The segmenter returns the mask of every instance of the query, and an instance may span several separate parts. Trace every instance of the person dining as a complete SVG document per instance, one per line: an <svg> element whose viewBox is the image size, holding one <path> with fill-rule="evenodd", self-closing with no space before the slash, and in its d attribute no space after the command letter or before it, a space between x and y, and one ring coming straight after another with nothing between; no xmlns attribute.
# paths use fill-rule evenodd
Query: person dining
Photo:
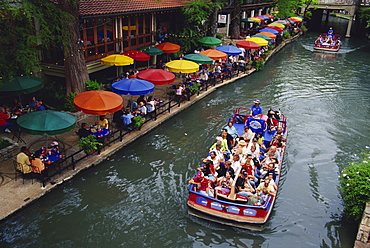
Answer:
<svg viewBox="0 0 370 248"><path fill-rule="evenodd" d="M105 115L102 115L99 117L98 126L101 128L109 129L108 120L107 120Z"/></svg>
<svg viewBox="0 0 370 248"><path fill-rule="evenodd" d="M5 127L4 131L10 133L11 131L8 127L14 126L13 125L13 124L8 122L8 120L11 116L9 112L8 113L4 107L0 107L0 125L1 127Z"/></svg>
<svg viewBox="0 0 370 248"><path fill-rule="evenodd" d="M33 156L35 158L31 160L32 171L33 173L42 174L44 172L45 168L44 162L40 159L41 155L39 152L35 152Z"/></svg>
<svg viewBox="0 0 370 248"><path fill-rule="evenodd" d="M82 127L78 130L77 134L79 137L80 138L85 138L91 134L89 133L87 123L82 123L81 126Z"/></svg>
<svg viewBox="0 0 370 248"><path fill-rule="evenodd" d="M31 99L31 100L28 105L30 108L30 109L35 110L36 110L36 104L39 102L35 99L37 98L33 96Z"/></svg>
<svg viewBox="0 0 370 248"><path fill-rule="evenodd" d="M17 165L16 169L24 174L27 174L32 172L32 168L30 160L28 155L28 149L26 146L22 146L19 154L17 154L16 161L17 161Z"/></svg>

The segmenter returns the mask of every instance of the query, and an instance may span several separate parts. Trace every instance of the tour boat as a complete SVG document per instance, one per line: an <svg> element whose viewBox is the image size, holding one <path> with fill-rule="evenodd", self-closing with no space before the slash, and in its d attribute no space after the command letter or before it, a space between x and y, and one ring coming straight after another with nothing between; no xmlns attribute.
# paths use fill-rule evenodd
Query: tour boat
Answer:
<svg viewBox="0 0 370 248"><path fill-rule="evenodd" d="M190 184L189 189L189 196L187 203L189 209L188 214L211 221L236 227L251 229L250 226L261 227L254 224L262 224L266 223L272 211L276 197L277 196L269 195L263 204L257 203L254 205L248 205L248 197L244 197L236 194L236 182L239 175L240 169L235 172L233 183L229 194L225 195L221 193L216 193L212 196L205 195L196 191L195 184ZM228 121L232 121L235 128L240 136L244 133L244 125L248 125L253 132L257 134L262 131L265 144L269 143L276 132L277 127L282 127L285 139L287 136L287 119L283 114L279 113L280 118L272 120L270 115L260 115L258 119L249 115L251 109L241 107L234 110L232 118ZM284 152L282 152L277 170L278 172L274 181L279 190L279 183L281 167Z"/></svg>
<svg viewBox="0 0 370 248"><path fill-rule="evenodd" d="M329 35L325 33L323 34L321 34L316 40L314 45L314 49L319 50L329 51L333 51L335 52L339 50L341 45L341 41L342 37L339 35Z"/></svg>

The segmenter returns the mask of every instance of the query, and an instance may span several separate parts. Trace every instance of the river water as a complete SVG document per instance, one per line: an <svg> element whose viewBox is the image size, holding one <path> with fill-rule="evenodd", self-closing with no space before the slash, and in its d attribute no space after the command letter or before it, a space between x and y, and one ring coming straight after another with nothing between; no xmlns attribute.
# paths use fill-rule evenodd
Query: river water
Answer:
<svg viewBox="0 0 370 248"><path fill-rule="evenodd" d="M365 42L354 39L344 39L342 49L336 54L313 52L312 44L319 33L309 33L284 48L268 62L263 70L218 90L115 154L98 166L85 171L36 202L0 223L0 247L25 247L352 247L358 228L342 220L342 203L338 189L338 177L342 168L370 144L368 135L370 114L369 108L370 98L370 48ZM186 205L188 185L187 181L194 175L195 169L206 154L207 149L234 109L238 107L250 107L255 99L260 99L265 113L270 106L280 110L288 116L290 129L280 188L272 215L261 231L255 231L229 227L196 218L188 215Z"/></svg>

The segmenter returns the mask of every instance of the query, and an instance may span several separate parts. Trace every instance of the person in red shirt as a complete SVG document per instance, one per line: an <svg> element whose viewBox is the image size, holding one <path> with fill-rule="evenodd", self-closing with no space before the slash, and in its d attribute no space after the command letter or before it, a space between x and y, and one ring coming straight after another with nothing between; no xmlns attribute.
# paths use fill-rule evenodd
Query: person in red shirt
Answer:
<svg viewBox="0 0 370 248"><path fill-rule="evenodd" d="M215 195L211 186L211 182L206 178L204 176L203 172L199 171L201 172L198 172L197 176L190 180L189 181L188 183L190 184L194 184L196 185L195 189L201 194L207 196L212 197Z"/></svg>
<svg viewBox="0 0 370 248"><path fill-rule="evenodd" d="M4 107L0 107L0 126L5 127L7 127L14 125L12 123L8 123L8 121L7 121L10 117L10 113L6 112L5 108ZM7 128L5 130L5 132L9 132L11 131Z"/></svg>

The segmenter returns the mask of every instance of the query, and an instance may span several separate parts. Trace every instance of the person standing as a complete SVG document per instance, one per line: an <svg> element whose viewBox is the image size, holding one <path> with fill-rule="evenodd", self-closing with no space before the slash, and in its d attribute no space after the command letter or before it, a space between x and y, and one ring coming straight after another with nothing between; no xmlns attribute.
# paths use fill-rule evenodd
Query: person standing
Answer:
<svg viewBox="0 0 370 248"><path fill-rule="evenodd" d="M250 115L252 115L254 117L260 117L258 116L263 114L262 107L260 105L260 101L256 99L254 102L254 105L251 106L250 111Z"/></svg>

